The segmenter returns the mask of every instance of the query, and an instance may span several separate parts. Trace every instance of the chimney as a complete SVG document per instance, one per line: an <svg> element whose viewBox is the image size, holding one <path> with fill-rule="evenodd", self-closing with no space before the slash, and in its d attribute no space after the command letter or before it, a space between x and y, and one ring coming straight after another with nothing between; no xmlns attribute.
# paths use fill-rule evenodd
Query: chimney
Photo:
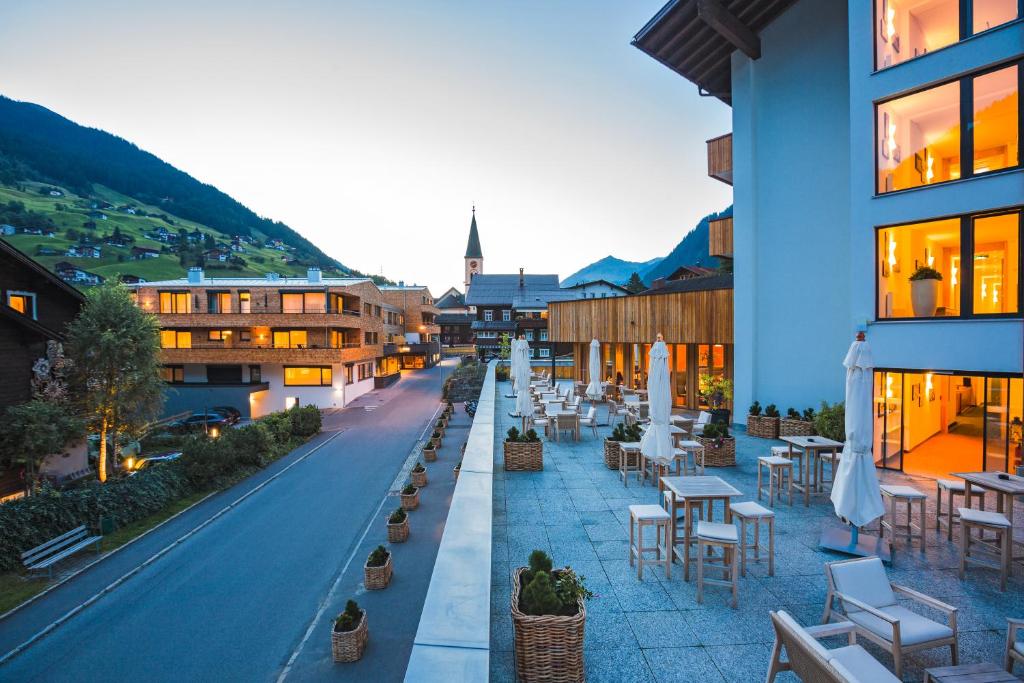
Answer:
<svg viewBox="0 0 1024 683"><path fill-rule="evenodd" d="M405 284L404 280L399 280L398 283L398 287L403 288L404 288Z"/></svg>
<svg viewBox="0 0 1024 683"><path fill-rule="evenodd" d="M200 267L195 267L189 267L187 280L189 284L201 284L203 279L203 269Z"/></svg>
<svg viewBox="0 0 1024 683"><path fill-rule="evenodd" d="M519 270L519 287L522 288L524 287L524 269L522 266Z"/></svg>
<svg viewBox="0 0 1024 683"><path fill-rule="evenodd" d="M321 271L319 267L315 266L312 266L307 269L307 279L310 284L319 283L321 282Z"/></svg>

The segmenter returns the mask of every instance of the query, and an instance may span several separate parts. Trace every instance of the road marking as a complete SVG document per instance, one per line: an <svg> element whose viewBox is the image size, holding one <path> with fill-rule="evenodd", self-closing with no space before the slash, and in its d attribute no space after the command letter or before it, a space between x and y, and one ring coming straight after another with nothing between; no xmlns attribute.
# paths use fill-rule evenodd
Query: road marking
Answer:
<svg viewBox="0 0 1024 683"><path fill-rule="evenodd" d="M206 527L245 500L262 489L335 439L342 432L337 432L272 476L217 512L212 516L151 556L146 560L117 579L104 588L51 623L22 643L0 657L0 666L22 652L112 591L136 574Z"/></svg>

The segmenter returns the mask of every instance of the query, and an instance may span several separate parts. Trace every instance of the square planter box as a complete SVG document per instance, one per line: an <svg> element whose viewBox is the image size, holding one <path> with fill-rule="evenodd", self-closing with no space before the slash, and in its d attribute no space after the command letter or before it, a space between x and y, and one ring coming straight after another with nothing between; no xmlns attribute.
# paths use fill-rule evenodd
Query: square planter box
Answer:
<svg viewBox="0 0 1024 683"><path fill-rule="evenodd" d="M428 482L426 469L418 472L414 470L410 473L411 482L415 487L420 488L426 487Z"/></svg>
<svg viewBox="0 0 1024 683"><path fill-rule="evenodd" d="M813 423L808 421L782 418L779 425L779 436L810 436L814 434Z"/></svg>
<svg viewBox="0 0 1024 683"><path fill-rule="evenodd" d="M358 661L363 655L368 639L368 621L366 611L361 609L361 618L358 627L351 631L343 632L332 630L332 655L335 663L344 663Z"/></svg>
<svg viewBox="0 0 1024 683"><path fill-rule="evenodd" d="M424 461L427 462L436 462L437 458L436 448L432 447L424 447L423 451Z"/></svg>
<svg viewBox="0 0 1024 683"><path fill-rule="evenodd" d="M715 446L718 439L704 438L697 435L696 440L704 446L705 460L705 466L710 467L715 467L734 466L736 462L735 454L736 450L736 442L735 437L729 437L722 440L721 446Z"/></svg>
<svg viewBox="0 0 1024 683"><path fill-rule="evenodd" d="M409 517L408 516L400 523L396 524L388 522L387 527L387 538L389 543L401 543L408 540L410 530L409 529Z"/></svg>
<svg viewBox="0 0 1024 683"><path fill-rule="evenodd" d="M515 570L511 601L511 612L514 629L514 648L516 668L520 682L553 681L580 682L585 681L583 657L586 613L584 602L580 599L578 613L571 616L543 615L539 616L525 614L519 609L522 575L528 568L520 567Z"/></svg>
<svg viewBox="0 0 1024 683"><path fill-rule="evenodd" d="M756 416L747 415L747 431L748 435L762 438L773 439L778 438L779 434L779 418L775 417Z"/></svg>
<svg viewBox="0 0 1024 683"><path fill-rule="evenodd" d="M437 437L432 437L430 441L431 445L433 445L435 449L442 447L442 436Z"/></svg>
<svg viewBox="0 0 1024 683"><path fill-rule="evenodd" d="M400 494L401 502L400 504L403 509L407 511L415 510L419 504L419 490L418 488L411 494Z"/></svg>
<svg viewBox="0 0 1024 683"><path fill-rule="evenodd" d="M509 471L538 471L543 470L543 442L511 442L505 441L504 446L504 470Z"/></svg>
<svg viewBox="0 0 1024 683"><path fill-rule="evenodd" d="M613 470L618 470L620 455L619 442L606 439L604 442L604 462L607 468ZM638 463L639 455L635 452L627 456L630 467L639 467Z"/></svg>
<svg viewBox="0 0 1024 683"><path fill-rule="evenodd" d="M384 565L378 567L374 567L364 564L364 584L367 590L380 590L386 588L389 584L392 577L392 563L393 555L389 553L388 558Z"/></svg>
<svg viewBox="0 0 1024 683"><path fill-rule="evenodd" d="M461 463L458 463L453 469L454 480L457 482L461 468Z"/></svg>

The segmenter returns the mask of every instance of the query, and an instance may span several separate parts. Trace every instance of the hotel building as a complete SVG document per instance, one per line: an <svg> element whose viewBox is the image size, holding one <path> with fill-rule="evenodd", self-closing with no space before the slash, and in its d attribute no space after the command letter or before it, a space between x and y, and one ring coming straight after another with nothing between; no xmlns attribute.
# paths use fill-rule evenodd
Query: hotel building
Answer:
<svg viewBox="0 0 1024 683"><path fill-rule="evenodd" d="M733 186L734 212L726 238L734 248L735 300L735 404L741 409L753 401L801 408L844 399L843 354L858 330L866 332L876 364L874 450L878 466L937 476L964 470L1005 470L1021 463L1021 418L1024 412L1021 221L1024 187L1020 153L1024 25L1020 0L672 0L633 38L635 46L732 108L733 132L707 142L709 176Z"/></svg>

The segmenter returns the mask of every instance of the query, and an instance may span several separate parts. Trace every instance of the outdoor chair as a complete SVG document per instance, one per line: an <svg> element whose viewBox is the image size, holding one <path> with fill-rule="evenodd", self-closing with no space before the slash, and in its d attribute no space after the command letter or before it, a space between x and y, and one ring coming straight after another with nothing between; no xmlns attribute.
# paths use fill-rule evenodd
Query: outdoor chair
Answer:
<svg viewBox="0 0 1024 683"><path fill-rule="evenodd" d="M1019 630L1024 629L1024 619L1012 618L1007 618L1008 625L1004 666L1008 672L1012 673L1013 667L1015 661L1024 664L1024 641L1017 639L1017 634Z"/></svg>
<svg viewBox="0 0 1024 683"><path fill-rule="evenodd" d="M531 421L533 428L543 427L545 436L550 436L550 428L553 420L549 417L535 414Z"/></svg>
<svg viewBox="0 0 1024 683"><path fill-rule="evenodd" d="M580 417L578 413L569 414L563 413L557 417L557 427L559 432L569 432L574 441L578 441L580 432Z"/></svg>
<svg viewBox="0 0 1024 683"><path fill-rule="evenodd" d="M696 436L703 434L703 430L705 425L710 423L711 415L708 411L701 411L696 422L692 426L692 434Z"/></svg>
<svg viewBox="0 0 1024 683"><path fill-rule="evenodd" d="M610 399L609 403L607 423L608 426L612 426L616 420L623 421L628 412L619 404Z"/></svg>
<svg viewBox="0 0 1024 683"><path fill-rule="evenodd" d="M911 652L949 646L953 665L958 665L957 608L906 587L891 583L888 579L881 560L877 556L839 561L824 564L829 588L822 622L827 624L831 620L834 599L839 599L846 618L857 626L857 633L892 654L896 677L902 677L903 655ZM948 620L948 625L934 621L898 604L896 593L945 614Z"/></svg>
<svg viewBox="0 0 1024 683"><path fill-rule="evenodd" d="M776 633L767 682L772 683L780 672L791 671L802 681L819 683L898 683L898 679L862 647L856 643L856 627L851 621L803 628L785 611L769 612ZM846 634L848 645L830 650L820 644L817 639ZM781 657L784 647L786 660Z"/></svg>
<svg viewBox="0 0 1024 683"><path fill-rule="evenodd" d="M591 406L588 411L585 417L580 418L579 422L580 428L585 427L590 428L596 440L598 436L597 425L597 414L596 407Z"/></svg>

